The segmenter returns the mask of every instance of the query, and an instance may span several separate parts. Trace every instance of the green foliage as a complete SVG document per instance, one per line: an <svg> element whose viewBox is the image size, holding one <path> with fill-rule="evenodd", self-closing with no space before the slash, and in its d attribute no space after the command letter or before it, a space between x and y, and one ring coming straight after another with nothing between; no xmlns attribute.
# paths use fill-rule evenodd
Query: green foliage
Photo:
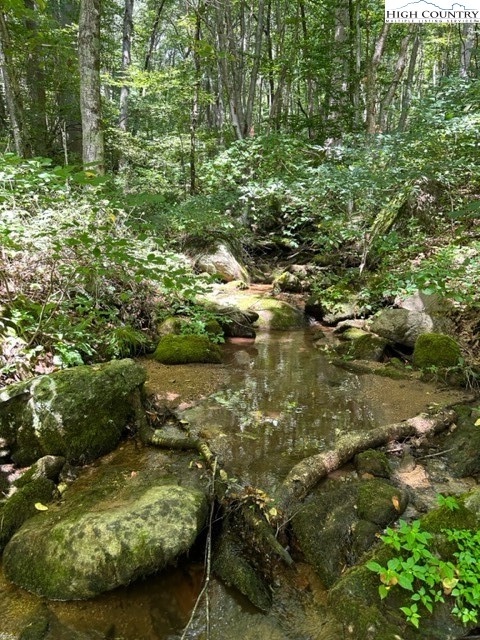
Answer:
<svg viewBox="0 0 480 640"><path fill-rule="evenodd" d="M73 182L74 173L68 170L50 169L48 161L38 160L21 162L9 155L4 161L3 188L0 182L0 244L2 251L1 297L4 304L1 310L2 351L0 365L3 377L21 377L33 371L44 372L58 366L71 366L91 361L138 353L148 347L153 336L155 317L155 296L170 301L191 299L204 290L204 283L173 253L136 217L118 207L116 197L105 183L95 185L82 171L79 184ZM82 183L89 181L87 190Z"/></svg>
<svg viewBox="0 0 480 640"><path fill-rule="evenodd" d="M452 555L452 561L440 558L433 550L433 535L422 529L420 520L416 520L409 524L400 520L398 529L388 528L381 539L386 545L398 553L383 566L373 560L367 564L368 569L379 575L380 580L379 593L381 599L386 598L393 587L397 585L410 593L410 604L399 608L414 627L418 628L423 614L422 607L431 614L436 603L452 600L452 614L459 618L464 624L477 623L480 603L480 579L478 575L478 563L480 559L480 532L464 529L444 529L440 532L450 543L454 543L455 549ZM457 500L452 497L439 496L438 503L451 511L459 508Z"/></svg>

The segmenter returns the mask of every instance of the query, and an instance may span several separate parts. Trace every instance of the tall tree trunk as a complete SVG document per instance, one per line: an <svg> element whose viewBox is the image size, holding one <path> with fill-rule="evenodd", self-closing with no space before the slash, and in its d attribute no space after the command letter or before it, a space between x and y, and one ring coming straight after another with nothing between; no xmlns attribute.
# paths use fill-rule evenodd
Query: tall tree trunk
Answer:
<svg viewBox="0 0 480 640"><path fill-rule="evenodd" d="M244 135L244 120L243 107L241 99L241 84L238 77L239 71L239 66L236 62L237 54L234 38L230 4L217 3L217 31L219 50L219 66L221 71L222 83L227 95L231 121L237 141L243 139ZM233 60L234 64L230 64Z"/></svg>
<svg viewBox="0 0 480 640"><path fill-rule="evenodd" d="M332 86L330 94L328 108L329 120L335 122L340 119L347 106L345 100L348 96L348 77L349 63L347 54L347 46L350 40L349 28L351 21L350 14L351 4L346 0L340 0L337 4L335 12L335 16L332 69L331 73L332 75L331 80Z"/></svg>
<svg viewBox="0 0 480 640"><path fill-rule="evenodd" d="M268 108L271 109L272 107L275 91L274 68L273 70L274 60L273 53L272 32L271 28L272 16L272 0L268 0L265 33L267 44L267 51L269 63L268 76Z"/></svg>
<svg viewBox="0 0 480 640"><path fill-rule="evenodd" d="M199 106L199 100L201 73L201 69L199 47L201 35L201 14L202 8L198 4L195 14L195 29L193 41L194 79L193 95L191 111L190 134L190 195L195 194L197 189L196 172L196 149Z"/></svg>
<svg viewBox="0 0 480 640"><path fill-rule="evenodd" d="M128 129L128 102L129 94L128 73L131 63L131 46L133 27L133 12L134 0L125 0L125 5L123 26L122 49L122 61L121 68L123 83L120 92L119 117L119 127L122 132L126 133ZM126 164L125 155L121 152L119 163L119 168L122 169Z"/></svg>
<svg viewBox="0 0 480 640"><path fill-rule="evenodd" d="M59 117L62 122L61 126L62 134L62 145L64 148L64 154L67 159L72 152L75 157L75 161L78 162L82 155L82 131L78 87L76 82L68 82L62 81L58 86L56 93L56 104ZM67 28L74 24L78 23L78 18L79 8L75 0L64 0L58 3L55 12L55 16L62 28ZM60 49L56 54L56 58L61 65L63 53Z"/></svg>
<svg viewBox="0 0 480 640"><path fill-rule="evenodd" d="M257 25L255 36L255 40L254 57L252 65L248 95L245 113L244 135L246 136L250 135L253 121L253 115L258 75L261 59L262 47L264 30L263 26L264 16L264 0L259 0L258 8Z"/></svg>
<svg viewBox="0 0 480 640"><path fill-rule="evenodd" d="M36 9L34 0L24 0L25 7L28 11L29 15L25 20L25 24L27 31L30 35L32 41L28 48L26 77L31 106L29 114L30 143L33 155L50 155L50 146L48 138L48 133L46 111L46 102L45 79L42 64L42 59L41 48L38 43L38 24L34 18Z"/></svg>
<svg viewBox="0 0 480 640"><path fill-rule="evenodd" d="M0 63L5 93L5 98L16 151L17 155L22 157L26 155L26 144L24 139L23 118L23 110L20 91L14 72L10 54L11 50L10 40L7 26L4 14L0 11Z"/></svg>
<svg viewBox="0 0 480 640"><path fill-rule="evenodd" d="M475 24L461 24L460 39L460 64L459 75L463 78L468 78L472 54L473 53L475 37Z"/></svg>
<svg viewBox="0 0 480 640"><path fill-rule="evenodd" d="M416 25L412 25L407 34L402 40L400 47L399 55L395 66L394 75L386 94L382 100L380 106L380 127L383 132L386 128L388 111L397 91L398 86L405 70L407 62L408 47Z"/></svg>
<svg viewBox="0 0 480 640"><path fill-rule="evenodd" d="M1 87L0 88L0 127L5 128L7 127L7 118L8 118L5 105L4 94ZM1 68L0 71L0 78L2 77L1 74ZM3 83L3 78L2 80L2 85ZM1 67L1 63L0 61L0 65Z"/></svg>
<svg viewBox="0 0 480 640"><path fill-rule="evenodd" d="M405 130L410 104L413 87L413 84L418 53L420 42L418 26L414 26L414 38L411 51L407 75L402 98L402 103L401 112L399 120L398 129L401 133Z"/></svg>
<svg viewBox="0 0 480 640"><path fill-rule="evenodd" d="M368 65L365 85L366 99L366 125L367 133L372 134L376 132L376 119L377 99L376 95L377 91L377 71L381 61L390 27L390 23L384 23L380 34L375 46L373 54L368 62Z"/></svg>
<svg viewBox="0 0 480 640"><path fill-rule="evenodd" d="M308 135L309 139L315 139L315 132L313 124L315 110L313 78L311 68L309 41L309 37L307 25L307 21L305 5L305 0L300 0L299 5L302 30L302 54L306 67L306 76L307 102L307 119Z"/></svg>
<svg viewBox="0 0 480 640"><path fill-rule="evenodd" d="M83 164L94 168L100 175L104 175L104 138L101 117L100 68L100 0L81 0L79 26L79 55L80 77L80 104L82 119Z"/></svg>

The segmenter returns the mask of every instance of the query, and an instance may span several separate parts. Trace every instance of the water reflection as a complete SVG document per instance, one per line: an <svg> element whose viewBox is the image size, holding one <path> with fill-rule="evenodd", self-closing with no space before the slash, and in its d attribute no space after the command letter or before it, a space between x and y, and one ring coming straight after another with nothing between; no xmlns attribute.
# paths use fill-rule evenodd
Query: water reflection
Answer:
<svg viewBox="0 0 480 640"><path fill-rule="evenodd" d="M292 334L263 335L256 341L254 349L227 347L228 359L237 372L229 388L217 393L196 407L185 412L184 417L194 425L208 426L205 434L215 441L213 447L218 447L228 468L251 484L272 488L279 482L296 461L331 446L337 437L349 431L372 428L382 416L376 415L375 408L361 393L362 384L360 378L329 364L325 356L313 349L308 334L296 332Z"/></svg>

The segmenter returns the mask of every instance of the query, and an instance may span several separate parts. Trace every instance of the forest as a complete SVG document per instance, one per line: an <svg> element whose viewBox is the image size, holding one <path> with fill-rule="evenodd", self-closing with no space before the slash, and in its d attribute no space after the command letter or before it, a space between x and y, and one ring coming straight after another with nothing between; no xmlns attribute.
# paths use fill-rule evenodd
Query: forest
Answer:
<svg viewBox="0 0 480 640"><path fill-rule="evenodd" d="M480 315L480 29L477 23L386 23L384 3L353 0L0 0L0 551L5 549L0 591L9 612L17 609L7 581L51 601L94 598L179 561L194 585L184 609L173 605L175 622L153 619L153 631L124 619L72 624L71 610L33 608L29 619L9 615L5 638L35 639L212 640L249 639L456 640L478 632L480 535L479 460ZM122 545L140 539L152 550L165 530L179 545L170 559L138 559L137 553L112 561L117 575L106 577L82 557L75 518L82 501L100 514L109 495L130 514L111 525ZM56 527L55 512L64 508L71 546L52 561L40 519ZM214 580L235 587L258 614L247 623ZM178 479L166 492L167 473L149 459L151 449L172 456L165 468ZM88 483L78 470L92 465L98 488L84 500L77 493ZM347 549L320 560L315 549L341 541ZM24 549L34 549L49 561L44 571ZM187 589L170 576L159 590ZM218 621L231 616L238 630L227 630ZM125 606L120 595L109 604L114 613ZM338 520L340 530L309 523ZM129 518L139 518L139 534L129 529ZM125 477L132 478L133 494L122 488ZM178 522L162 520L179 507ZM374 515L365 505L383 500ZM198 528L185 515L195 509ZM128 450L132 437L142 445Z"/></svg>

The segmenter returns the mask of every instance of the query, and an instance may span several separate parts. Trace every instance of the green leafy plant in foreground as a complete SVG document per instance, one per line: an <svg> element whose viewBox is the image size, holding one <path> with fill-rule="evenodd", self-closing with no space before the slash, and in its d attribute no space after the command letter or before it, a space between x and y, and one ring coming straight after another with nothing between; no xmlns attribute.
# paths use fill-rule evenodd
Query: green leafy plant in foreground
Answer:
<svg viewBox="0 0 480 640"><path fill-rule="evenodd" d="M422 607L431 614L436 603L445 601L445 597L453 599L452 614L459 618L463 624L477 623L480 603L480 575L478 571L478 564L480 560L480 531L449 529L443 529L441 532L449 542L454 544L456 549L452 554L453 561L445 561L435 554L432 543L433 535L422 529L419 519L410 523L400 520L398 529L388 528L381 539L387 546L392 548L399 554L387 561L386 567L372 560L366 567L380 576L379 596L383 601L396 585L411 593L409 604L399 608L414 627L418 628L422 617ZM450 510L459 509L456 498L439 496L439 504Z"/></svg>

